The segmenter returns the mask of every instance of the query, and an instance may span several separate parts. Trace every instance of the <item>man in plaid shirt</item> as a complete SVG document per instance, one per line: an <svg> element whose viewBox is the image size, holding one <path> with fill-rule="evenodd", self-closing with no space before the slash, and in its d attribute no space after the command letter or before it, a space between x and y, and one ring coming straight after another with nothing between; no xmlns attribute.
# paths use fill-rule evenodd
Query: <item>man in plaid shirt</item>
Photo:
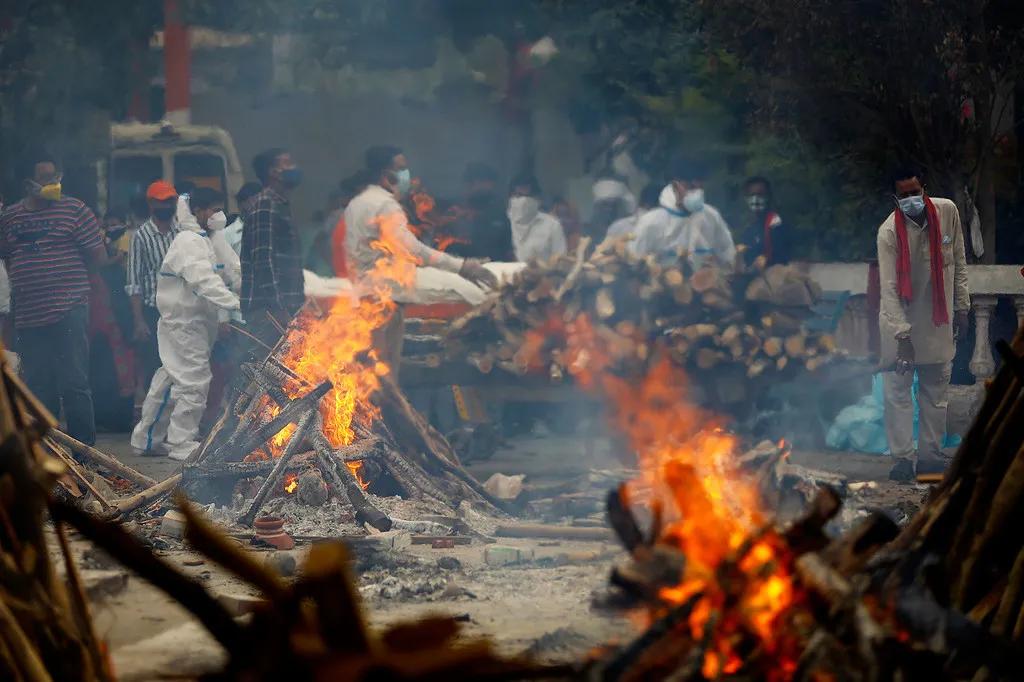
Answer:
<svg viewBox="0 0 1024 682"><path fill-rule="evenodd" d="M253 167L264 189L252 198L243 217L244 226L240 254L242 274L241 289L241 311L251 332L269 345L275 344L279 334L270 317L284 327L305 301L300 241L292 221L289 196L301 181L301 171L286 150L274 148L255 156Z"/></svg>

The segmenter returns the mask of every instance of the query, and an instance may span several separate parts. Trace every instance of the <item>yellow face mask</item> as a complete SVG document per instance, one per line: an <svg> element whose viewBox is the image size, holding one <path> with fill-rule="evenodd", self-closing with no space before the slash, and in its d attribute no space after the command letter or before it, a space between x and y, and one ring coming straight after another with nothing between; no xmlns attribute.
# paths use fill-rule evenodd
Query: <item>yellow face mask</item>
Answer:
<svg viewBox="0 0 1024 682"><path fill-rule="evenodd" d="M46 200L57 201L61 199L62 195L62 184L59 182L42 185L39 191L39 197Z"/></svg>

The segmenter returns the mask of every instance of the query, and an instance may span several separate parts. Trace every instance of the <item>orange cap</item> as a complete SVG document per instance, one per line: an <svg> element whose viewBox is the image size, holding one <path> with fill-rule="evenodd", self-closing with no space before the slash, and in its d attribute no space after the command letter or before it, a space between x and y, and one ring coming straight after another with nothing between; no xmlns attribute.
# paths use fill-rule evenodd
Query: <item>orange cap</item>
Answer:
<svg viewBox="0 0 1024 682"><path fill-rule="evenodd" d="M157 180L150 184L146 193L146 198L161 201L176 198L178 194L173 185L167 181L161 180Z"/></svg>

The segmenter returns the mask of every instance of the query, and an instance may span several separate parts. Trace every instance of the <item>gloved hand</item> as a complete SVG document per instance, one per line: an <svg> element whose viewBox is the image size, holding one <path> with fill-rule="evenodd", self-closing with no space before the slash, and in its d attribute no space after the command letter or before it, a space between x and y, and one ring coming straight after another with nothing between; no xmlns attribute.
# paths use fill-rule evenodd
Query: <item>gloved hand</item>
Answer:
<svg viewBox="0 0 1024 682"><path fill-rule="evenodd" d="M459 271L459 275L479 286L485 287L493 289L497 288L499 283L497 277L483 266L482 263L474 259L465 259L463 265Z"/></svg>

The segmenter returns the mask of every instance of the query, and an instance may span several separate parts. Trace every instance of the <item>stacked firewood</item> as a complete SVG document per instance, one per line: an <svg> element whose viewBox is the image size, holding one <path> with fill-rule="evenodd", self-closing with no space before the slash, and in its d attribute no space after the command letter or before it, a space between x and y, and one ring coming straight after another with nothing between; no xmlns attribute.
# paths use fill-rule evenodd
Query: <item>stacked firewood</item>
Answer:
<svg viewBox="0 0 1024 682"><path fill-rule="evenodd" d="M583 239L574 254L561 255L548 262L531 262L509 283L450 326L446 342L449 357L464 358L486 374L496 367L518 374L542 369L558 380L570 370L568 355L564 352L565 328L583 317L612 352L618 368L628 369L646 365L656 346L665 348L675 362L696 372L706 372L729 365L743 367L750 378L801 369L813 371L828 361L836 350L831 335L807 332L802 324L821 291L800 269L786 265L765 266L759 259L751 269L729 274L713 264L690 273L683 257L675 265L661 265L652 258L633 257L625 240L606 241L589 253L589 240Z"/></svg>
<svg viewBox="0 0 1024 682"><path fill-rule="evenodd" d="M787 526L768 524L749 537L684 599L669 599L687 575L688 558L670 536L661 534L663 510L654 510L650 532L642 531L628 496L619 490L609 495L608 516L631 557L612 574L615 606L647 605L654 617L649 628L633 642L612 652L601 663L602 679L698 679L711 668L723 679L836 680L860 681L902 679L1017 680L1024 669L1024 538L1014 523L1024 503L1024 328L1011 344L998 344L1005 363L987 389L984 404L944 478L917 515L902 529L881 512L872 512L850 531L831 538L824 527L840 511L840 495L823 485L803 516ZM739 607L764 577L768 570L792 597L786 609L767 625ZM774 560L760 565L749 560L757 545L773 547ZM734 656L723 675L723 642Z"/></svg>

